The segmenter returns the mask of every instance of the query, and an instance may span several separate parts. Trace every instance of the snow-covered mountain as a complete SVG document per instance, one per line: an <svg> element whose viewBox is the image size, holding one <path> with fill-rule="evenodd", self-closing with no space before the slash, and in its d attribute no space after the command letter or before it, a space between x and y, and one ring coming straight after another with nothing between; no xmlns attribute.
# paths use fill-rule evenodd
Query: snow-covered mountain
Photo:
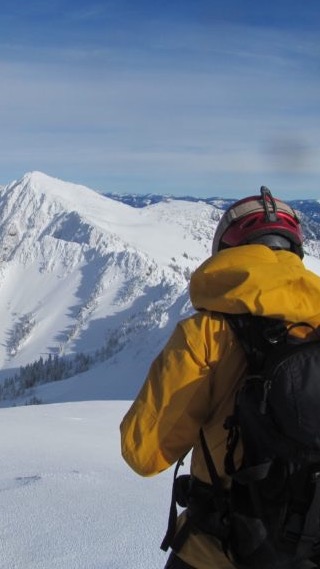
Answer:
<svg viewBox="0 0 320 569"><path fill-rule="evenodd" d="M114 198L102 195L88 188L54 179L38 172L27 173L21 180L0 188L0 285L1 303L0 352L0 398L5 406L10 401L49 401L81 399L129 399L135 395L152 360L159 351L178 320L191 312L188 294L189 275L210 253L212 239L217 222L229 201L211 197L208 201L168 198L156 200L149 196L149 205L134 207ZM318 219L303 212L304 227L310 252L318 258ZM61 383L59 400L58 390L42 383L72 377ZM90 371L95 366L94 381Z"/></svg>
<svg viewBox="0 0 320 569"><path fill-rule="evenodd" d="M211 220L212 208L206 204L174 201L158 204L139 210L110 199L87 188L57 180L38 172L25 174L22 179L0 189L0 282L1 300L0 363L2 380L13 375L18 368L37 360L57 356L73 356L80 353L92 358L112 362L119 352L130 348L130 358L146 361L156 354L177 319L190 311L187 290L190 273L209 253L214 224ZM138 381L133 362L131 385L127 393L129 397L136 390ZM217 209L216 220L221 215Z"/></svg>

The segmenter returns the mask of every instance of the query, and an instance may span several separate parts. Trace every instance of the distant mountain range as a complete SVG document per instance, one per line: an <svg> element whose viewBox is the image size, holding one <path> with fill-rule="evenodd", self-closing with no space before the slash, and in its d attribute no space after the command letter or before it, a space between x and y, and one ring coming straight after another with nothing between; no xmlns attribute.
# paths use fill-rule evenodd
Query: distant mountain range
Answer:
<svg viewBox="0 0 320 569"><path fill-rule="evenodd" d="M104 195L109 198L126 204L132 207L141 208L158 203L172 201L170 200L186 201L195 203L200 202L219 207L223 210L227 209L238 198L231 198L227 199L219 197L210 197L206 198L189 196L179 196L156 194L134 194L125 193L121 194L113 193L105 193ZM320 200L312 199L286 200L293 208L314 219L314 221L320 222Z"/></svg>
<svg viewBox="0 0 320 569"><path fill-rule="evenodd" d="M206 198L187 196L179 196L155 194L128 194L106 193L105 196L112 199L136 208L141 208L160 203L167 203L173 200L178 201L185 201L193 203L204 203L218 208L224 211L237 200L231 198L227 199L218 197L210 197ZM305 225L306 238L315 238L320 239L320 200L312 199L300 200L286 200L290 205L300 213L300 216Z"/></svg>
<svg viewBox="0 0 320 569"><path fill-rule="evenodd" d="M180 201L186 201L195 203L200 202L210 205L215 205L220 202L222 210L236 200L230 199L225 199L216 197L208 198L201 198L189 196L179 196L156 194L131 194L125 193L121 194L113 193L105 193L104 195L109 198L126 204L132 207L141 208L159 203L165 203L173 200Z"/></svg>
<svg viewBox="0 0 320 569"><path fill-rule="evenodd" d="M32 172L0 189L0 318L0 403L49 401L49 387L44 394L41 385L85 373L95 366L99 368L99 390L95 392L93 386L86 388L86 395L108 398L132 398L138 389L151 361L159 351L178 320L192 312L188 294L188 287L191 273L210 253L215 228L224 210L232 201L219 198L201 199L154 195L102 195L88 188L58 180L39 172ZM320 258L320 206L316 200L300 200L291 203L300 211L306 239L306 252ZM64 382L64 390L70 389L70 398L80 397L80 381L75 381L71 389L70 379Z"/></svg>

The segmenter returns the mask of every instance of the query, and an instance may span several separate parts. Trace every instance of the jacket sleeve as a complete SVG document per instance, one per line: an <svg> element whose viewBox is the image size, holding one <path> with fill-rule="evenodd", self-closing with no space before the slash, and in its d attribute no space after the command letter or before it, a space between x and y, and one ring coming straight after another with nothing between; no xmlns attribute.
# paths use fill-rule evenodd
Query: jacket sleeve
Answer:
<svg viewBox="0 0 320 569"><path fill-rule="evenodd" d="M197 316L179 323L164 349L152 364L145 382L138 396L121 423L121 433L122 455L131 468L141 475L146 476L157 474L170 466L184 454L192 448L199 434L200 427L205 422L210 411L212 380L214 369L214 360L218 360L218 354L209 353L208 345L212 344L207 336L213 337L212 318Z"/></svg>

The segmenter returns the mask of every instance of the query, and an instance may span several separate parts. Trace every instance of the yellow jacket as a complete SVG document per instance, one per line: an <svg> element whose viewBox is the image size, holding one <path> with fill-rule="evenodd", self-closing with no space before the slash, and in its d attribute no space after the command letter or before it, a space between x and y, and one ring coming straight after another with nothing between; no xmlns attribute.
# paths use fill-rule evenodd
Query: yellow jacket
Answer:
<svg viewBox="0 0 320 569"><path fill-rule="evenodd" d="M224 312L233 314L248 313L283 319L288 322L305 321L316 326L320 325L320 278L306 269L298 256L288 251L273 251L263 245L247 245L223 250L203 263L192 276L190 286L190 295L192 303L197 312L192 316L180 322L163 350L153 363L141 391L121 423L122 453L125 460L139 475L148 476L157 474L175 463L183 454L192 449L191 470L196 477L206 482L210 482L199 439L199 428L203 427L208 445L219 474L224 480L223 459L225 454L226 434L223 424L226 417L232 413L234 398L246 365L245 357L241 347L225 320L214 312ZM191 535L179 554L182 559L198 569L226 569L232 566L218 549L211 538L203 534Z"/></svg>

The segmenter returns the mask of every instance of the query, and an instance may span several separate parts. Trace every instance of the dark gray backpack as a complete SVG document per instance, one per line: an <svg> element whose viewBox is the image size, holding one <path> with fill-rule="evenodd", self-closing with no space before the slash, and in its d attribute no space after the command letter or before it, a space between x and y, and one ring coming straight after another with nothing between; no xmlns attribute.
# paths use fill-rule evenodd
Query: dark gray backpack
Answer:
<svg viewBox="0 0 320 569"><path fill-rule="evenodd" d="M304 559L317 561L320 554L320 338L313 341L299 341L292 336L282 321L248 315L224 315L238 338L246 354L248 363L247 371L237 395L232 416L226 418L225 427L229 431L225 460L225 471L232 478L230 491L223 490L202 429L200 435L203 450L212 484L208 485L189 476L175 477L173 499L187 508L187 522L181 534L174 537L179 549L190 531L203 531L220 539L223 549L236 567L251 569L286 569L299 568ZM239 469L234 465L234 452L241 439L243 458ZM167 533L165 545L175 546ZM303 322L293 326L310 326Z"/></svg>

